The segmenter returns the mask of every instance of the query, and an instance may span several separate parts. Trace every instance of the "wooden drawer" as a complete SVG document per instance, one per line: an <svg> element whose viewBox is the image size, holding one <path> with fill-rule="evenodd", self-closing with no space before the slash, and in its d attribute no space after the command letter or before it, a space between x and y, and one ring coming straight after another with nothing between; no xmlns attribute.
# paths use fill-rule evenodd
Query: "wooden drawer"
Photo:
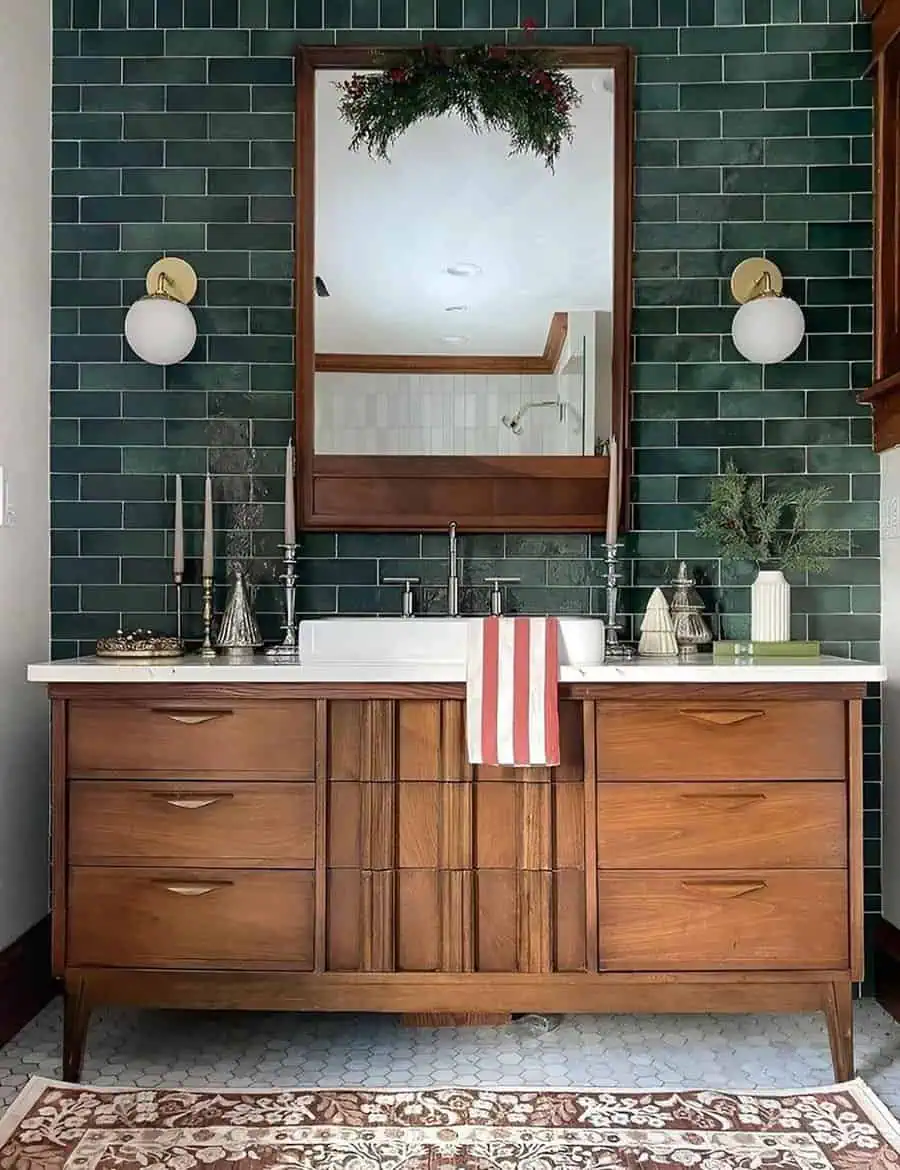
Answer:
<svg viewBox="0 0 900 1170"><path fill-rule="evenodd" d="M736 867L807 868L845 867L847 854L846 790L843 784L810 782L773 784L671 783L602 784L597 790L598 864L601 869L732 869Z"/></svg>
<svg viewBox="0 0 900 1170"><path fill-rule="evenodd" d="M657 705L602 703L597 704L597 772L599 780L824 780L847 778L846 716L842 701L795 701L747 703L673 701Z"/></svg>
<svg viewBox="0 0 900 1170"><path fill-rule="evenodd" d="M846 874L838 870L765 871L739 872L643 872L639 874L601 874L599 882L599 935L601 967L613 970L827 969L840 970L847 968L849 931Z"/></svg>
<svg viewBox="0 0 900 1170"><path fill-rule="evenodd" d="M154 968L204 966L311 970L313 963L314 875L308 872L215 870L172 871L160 868L132 869L88 867L72 867L69 878L68 965Z"/></svg>
<svg viewBox="0 0 900 1170"><path fill-rule="evenodd" d="M69 854L72 865L145 865L157 863L188 866L257 865L279 868L306 868L315 865L315 792L313 783L290 784L199 782L178 785L160 781L127 782L73 781L69 793Z"/></svg>
<svg viewBox="0 0 900 1170"><path fill-rule="evenodd" d="M68 772L71 777L108 778L312 779L314 775L315 740L315 704L311 701L276 702L258 701L191 703L161 700L157 703L70 703L68 715Z"/></svg>

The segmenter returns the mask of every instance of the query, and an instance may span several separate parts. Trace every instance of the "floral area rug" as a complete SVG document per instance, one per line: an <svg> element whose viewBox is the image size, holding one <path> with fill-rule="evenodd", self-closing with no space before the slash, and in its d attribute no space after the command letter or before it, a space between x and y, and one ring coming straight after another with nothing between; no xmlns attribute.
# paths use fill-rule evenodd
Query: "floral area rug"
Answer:
<svg viewBox="0 0 900 1170"><path fill-rule="evenodd" d="M721 1093L710 1091L594 1091L439 1089L399 1091L346 1090L220 1091L102 1089L60 1084L38 1079L31 1081L0 1124L0 1166L5 1170L402 1170L710 1170L900 1170L900 1127L861 1081L815 1091L781 1093Z"/></svg>

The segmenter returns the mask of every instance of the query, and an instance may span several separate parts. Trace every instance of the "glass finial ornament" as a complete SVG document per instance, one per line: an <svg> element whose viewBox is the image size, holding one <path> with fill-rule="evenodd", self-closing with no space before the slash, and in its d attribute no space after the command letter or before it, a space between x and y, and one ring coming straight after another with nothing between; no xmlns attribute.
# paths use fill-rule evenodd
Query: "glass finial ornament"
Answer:
<svg viewBox="0 0 900 1170"><path fill-rule="evenodd" d="M700 648L711 645L713 638L712 633L703 616L704 605L694 587L694 580L689 575L686 562L682 561L679 565L678 572L673 582L673 594L670 610L679 652L686 656L696 654Z"/></svg>

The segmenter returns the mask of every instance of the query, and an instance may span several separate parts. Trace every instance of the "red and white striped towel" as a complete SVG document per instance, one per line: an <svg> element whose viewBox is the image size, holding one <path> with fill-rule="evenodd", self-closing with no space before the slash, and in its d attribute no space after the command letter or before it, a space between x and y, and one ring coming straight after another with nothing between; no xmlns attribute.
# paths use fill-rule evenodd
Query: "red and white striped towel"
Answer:
<svg viewBox="0 0 900 1170"><path fill-rule="evenodd" d="M554 617L490 617L470 621L467 660L467 742L469 763L518 767L559 765L560 760L558 694L559 663L558 620Z"/></svg>

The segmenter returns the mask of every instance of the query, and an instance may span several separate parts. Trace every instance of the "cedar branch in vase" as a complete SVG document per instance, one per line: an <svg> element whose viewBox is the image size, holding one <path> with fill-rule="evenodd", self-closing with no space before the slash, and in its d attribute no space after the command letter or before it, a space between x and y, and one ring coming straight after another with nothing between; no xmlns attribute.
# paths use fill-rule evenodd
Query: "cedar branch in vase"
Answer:
<svg viewBox="0 0 900 1170"><path fill-rule="evenodd" d="M843 552L842 540L837 532L810 527L815 511L831 496L828 487L802 487L766 493L762 481L740 472L733 461L728 461L724 474L714 480L707 509L698 516L697 533L716 545L722 561L753 563L758 571L751 597L751 638L755 641L783 642L790 640L790 586L784 576L785 572L826 572L829 566L827 561Z"/></svg>

